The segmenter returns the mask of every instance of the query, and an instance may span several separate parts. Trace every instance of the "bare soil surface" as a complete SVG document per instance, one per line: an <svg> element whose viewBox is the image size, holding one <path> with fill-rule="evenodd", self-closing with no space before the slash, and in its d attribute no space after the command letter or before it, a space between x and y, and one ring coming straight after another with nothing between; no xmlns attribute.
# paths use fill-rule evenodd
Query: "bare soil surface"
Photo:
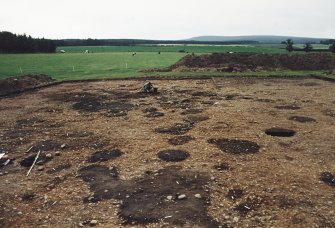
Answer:
<svg viewBox="0 0 335 228"><path fill-rule="evenodd" d="M26 76L14 77L0 80L0 96L8 95L10 94L23 92L23 91L35 88L43 85L48 84L54 81L50 76L44 75L24 75Z"/></svg>
<svg viewBox="0 0 335 228"><path fill-rule="evenodd" d="M290 79L276 78L212 78L214 79L158 80L151 81L160 93L152 95L138 92L144 82L139 80L125 80L65 83L0 99L0 153L6 153L0 159L0 227L187 227L335 227L335 110L334 83L310 78ZM26 176L38 153L38 157L30 175Z"/></svg>
<svg viewBox="0 0 335 228"><path fill-rule="evenodd" d="M214 69L221 72L232 72L251 71L274 70L333 70L335 67L335 55L327 53L291 54L268 54L246 53L213 53L215 54L199 55L188 55L183 58L172 66L164 70L179 71L187 71L212 70Z"/></svg>

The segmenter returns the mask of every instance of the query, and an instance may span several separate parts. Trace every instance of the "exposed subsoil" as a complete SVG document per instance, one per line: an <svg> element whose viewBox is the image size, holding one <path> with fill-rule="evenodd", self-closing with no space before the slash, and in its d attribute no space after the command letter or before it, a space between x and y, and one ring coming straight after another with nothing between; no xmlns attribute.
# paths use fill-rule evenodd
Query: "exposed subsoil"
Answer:
<svg viewBox="0 0 335 228"><path fill-rule="evenodd" d="M24 76L16 77L12 77L5 79L1 79L0 82L0 96L9 95L14 93L18 93L44 85L48 84L54 81L50 76L44 75L26 75Z"/></svg>
<svg viewBox="0 0 335 228"><path fill-rule="evenodd" d="M334 83L308 78L295 79L271 78L214 78L209 80L201 79L177 80L152 80L161 93L154 94L138 93L144 81L123 80L71 83L65 83L0 99L0 153L6 153L0 160L0 227L77 227L81 226L114 227L308 227L335 227L334 182L335 166L334 162L335 120ZM40 155L29 176L25 176L40 150ZM272 129L269 136L266 129Z"/></svg>
<svg viewBox="0 0 335 228"><path fill-rule="evenodd" d="M177 71L207 71L214 70L222 72L256 71L269 70L332 70L335 66L335 57L333 54L315 53L303 54L305 55L297 54L292 55L290 54L268 54L246 53L233 53L229 54L223 53L213 53L215 54L197 55L188 55L183 58L172 66L164 70ZM306 84L305 82L304 86L316 86L316 84Z"/></svg>

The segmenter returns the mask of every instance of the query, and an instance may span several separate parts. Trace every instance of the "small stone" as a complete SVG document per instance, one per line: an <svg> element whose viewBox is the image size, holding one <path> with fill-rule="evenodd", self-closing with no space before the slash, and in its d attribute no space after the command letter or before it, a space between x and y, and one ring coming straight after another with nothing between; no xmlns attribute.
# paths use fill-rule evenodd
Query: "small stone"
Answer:
<svg viewBox="0 0 335 228"><path fill-rule="evenodd" d="M199 199L201 199L202 198L201 194L195 194L194 196Z"/></svg>
<svg viewBox="0 0 335 228"><path fill-rule="evenodd" d="M54 156L52 154L48 153L47 155L46 153L46 158L52 158Z"/></svg>
<svg viewBox="0 0 335 228"><path fill-rule="evenodd" d="M62 144L61 147L61 149L64 149L66 146L66 144Z"/></svg>
<svg viewBox="0 0 335 228"><path fill-rule="evenodd" d="M56 151L55 154L55 156L60 156L61 154L61 152L60 151Z"/></svg>
<svg viewBox="0 0 335 228"><path fill-rule="evenodd" d="M235 217L234 216L233 221L237 223L239 220L239 218L238 217Z"/></svg>
<svg viewBox="0 0 335 228"><path fill-rule="evenodd" d="M43 171L44 170L44 166L40 166L36 169L39 171Z"/></svg>
<svg viewBox="0 0 335 228"><path fill-rule="evenodd" d="M0 176L3 176L5 174L1 173L0 172Z"/></svg>
<svg viewBox="0 0 335 228"><path fill-rule="evenodd" d="M182 194L178 196L179 201L180 200L185 199L187 198L185 194Z"/></svg>
<svg viewBox="0 0 335 228"><path fill-rule="evenodd" d="M91 225L89 226L94 226L98 224L98 221L96 220L91 220L89 224Z"/></svg>
<svg viewBox="0 0 335 228"><path fill-rule="evenodd" d="M24 214L20 211L19 210L18 215L21 215Z"/></svg>
<svg viewBox="0 0 335 228"><path fill-rule="evenodd" d="M173 198L173 196L167 196L167 199L171 201Z"/></svg>

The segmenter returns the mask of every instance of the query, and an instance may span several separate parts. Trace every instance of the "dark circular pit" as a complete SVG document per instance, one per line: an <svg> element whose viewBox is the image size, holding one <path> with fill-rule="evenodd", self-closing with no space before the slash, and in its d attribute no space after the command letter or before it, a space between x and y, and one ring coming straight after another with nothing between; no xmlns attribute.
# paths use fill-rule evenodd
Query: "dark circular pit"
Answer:
<svg viewBox="0 0 335 228"><path fill-rule="evenodd" d="M265 133L268 135L278 137L290 137L294 136L296 132L292 130L288 129L280 128L271 128L266 130L265 129Z"/></svg>
<svg viewBox="0 0 335 228"><path fill-rule="evenodd" d="M245 140L222 139L210 139L209 138L208 143L213 144L215 144L218 148L227 153L236 154L251 154L259 152L260 147L257 143Z"/></svg>
<svg viewBox="0 0 335 228"><path fill-rule="evenodd" d="M162 160L169 162L177 162L182 161L189 157L190 156L188 152L180 150L163 150L158 153L158 157Z"/></svg>

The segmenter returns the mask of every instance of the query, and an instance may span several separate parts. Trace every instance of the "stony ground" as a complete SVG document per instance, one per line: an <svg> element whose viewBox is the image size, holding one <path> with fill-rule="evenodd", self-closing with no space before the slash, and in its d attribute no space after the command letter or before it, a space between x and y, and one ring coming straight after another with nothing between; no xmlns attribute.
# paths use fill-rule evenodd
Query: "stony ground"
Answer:
<svg viewBox="0 0 335 228"><path fill-rule="evenodd" d="M138 92L144 81L104 81L61 84L37 91L0 99L0 153L7 153L0 161L0 227L75 227L84 226L119 227L335 227L335 152L335 108L334 83L309 78L297 79L216 78L209 80L159 80L151 82L158 88L159 94L145 94ZM27 178L27 173L38 154L36 164Z"/></svg>

